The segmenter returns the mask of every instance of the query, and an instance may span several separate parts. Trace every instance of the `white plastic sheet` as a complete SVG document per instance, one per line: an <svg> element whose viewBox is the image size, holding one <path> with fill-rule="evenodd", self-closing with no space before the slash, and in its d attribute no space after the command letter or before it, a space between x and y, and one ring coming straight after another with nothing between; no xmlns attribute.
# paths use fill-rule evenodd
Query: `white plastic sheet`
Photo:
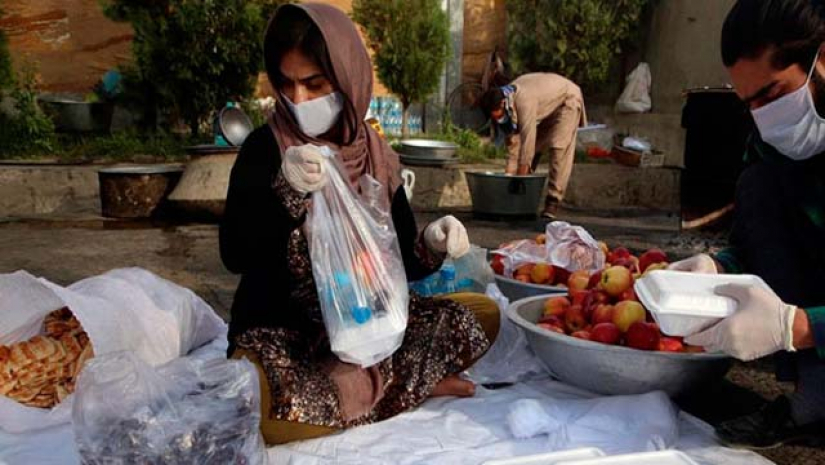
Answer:
<svg viewBox="0 0 825 465"><path fill-rule="evenodd" d="M80 281L66 288L57 285L22 271L11 274L0 275L0 343L5 345L26 340L42 331L43 318L50 312L65 306L70 308L88 334L96 355L128 350L152 365L162 364L186 354L192 350L226 333L226 324L218 317L207 303L190 291L139 268L121 269ZM67 422L70 416L72 395L52 409L42 409L25 406L0 395L0 429L9 432L22 432L40 429Z"/></svg>
<svg viewBox="0 0 825 465"><path fill-rule="evenodd" d="M586 270L591 273L595 272L603 268L606 258L597 242L587 230L580 226L576 226L560 221L553 221L546 226L546 246L548 257L548 262L553 265L574 272L580 270Z"/></svg>

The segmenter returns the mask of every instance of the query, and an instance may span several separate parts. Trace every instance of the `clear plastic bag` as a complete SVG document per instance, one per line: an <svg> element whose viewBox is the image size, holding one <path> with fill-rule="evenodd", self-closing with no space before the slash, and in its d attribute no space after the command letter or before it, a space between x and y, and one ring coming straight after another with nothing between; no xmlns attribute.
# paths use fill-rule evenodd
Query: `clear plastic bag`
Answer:
<svg viewBox="0 0 825 465"><path fill-rule="evenodd" d="M389 356L400 347L407 324L409 294L405 271L395 230L390 214L390 207L385 187L369 176L362 176L360 197L345 178L343 168L330 150L323 148L325 167L329 180L324 188L314 193L306 224L310 245L311 261L324 321L333 352L343 361L366 367L371 366Z"/></svg>
<svg viewBox="0 0 825 465"><path fill-rule="evenodd" d="M640 63L630 74L627 79L627 84L616 104L616 111L620 113L644 113L650 111L652 107L650 92L652 81L650 69L648 63Z"/></svg>
<svg viewBox="0 0 825 465"><path fill-rule="evenodd" d="M180 464L263 464L267 462L266 452L259 428L260 418L259 381L254 367L249 361L217 359L202 361L180 358L154 369L131 352L118 352L94 359L81 374L72 413L74 435L83 464L128 464L132 463L173 465Z"/></svg>

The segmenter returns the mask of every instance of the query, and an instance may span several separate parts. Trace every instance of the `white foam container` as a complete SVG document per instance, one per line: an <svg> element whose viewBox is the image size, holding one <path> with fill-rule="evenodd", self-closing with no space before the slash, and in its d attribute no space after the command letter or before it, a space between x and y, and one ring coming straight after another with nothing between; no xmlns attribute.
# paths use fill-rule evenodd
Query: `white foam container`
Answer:
<svg viewBox="0 0 825 465"><path fill-rule="evenodd" d="M753 275L736 275L692 273L666 270L655 270L635 282L634 289L641 302L650 312L663 333L672 336L688 336L700 332L734 313L738 303L733 299L715 294L714 289L718 286L726 284L738 284L761 287L769 289L762 279Z"/></svg>
<svg viewBox="0 0 825 465"><path fill-rule="evenodd" d="M596 448L582 448L569 450L517 457L506 459L498 459L484 462L483 465L555 465L561 463L578 463L578 461L603 457L605 457L604 452Z"/></svg>
<svg viewBox="0 0 825 465"><path fill-rule="evenodd" d="M561 462L558 465L628 465L697 465L699 464L682 452L674 450L666 450L668 451L638 453L621 455L592 459Z"/></svg>

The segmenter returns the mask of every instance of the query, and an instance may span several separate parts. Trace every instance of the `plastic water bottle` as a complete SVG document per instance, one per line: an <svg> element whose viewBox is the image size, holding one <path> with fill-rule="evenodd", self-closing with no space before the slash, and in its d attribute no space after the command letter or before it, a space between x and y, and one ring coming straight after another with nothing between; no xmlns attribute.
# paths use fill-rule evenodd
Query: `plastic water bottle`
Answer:
<svg viewBox="0 0 825 465"><path fill-rule="evenodd" d="M438 274L435 273L428 276L422 280L421 285L421 295L426 297L430 297L434 295L439 293L439 281Z"/></svg>
<svg viewBox="0 0 825 465"><path fill-rule="evenodd" d="M349 274L341 271L333 272L335 286L338 291L338 307L343 313L344 318L350 319L360 326L370 320L372 316L372 310L366 303L360 301L354 287ZM328 296L333 299L335 294L331 288Z"/></svg>
<svg viewBox="0 0 825 465"><path fill-rule="evenodd" d="M439 292L443 294L451 294L457 292L456 281L456 273L454 265L450 264L445 264L441 269L440 273Z"/></svg>

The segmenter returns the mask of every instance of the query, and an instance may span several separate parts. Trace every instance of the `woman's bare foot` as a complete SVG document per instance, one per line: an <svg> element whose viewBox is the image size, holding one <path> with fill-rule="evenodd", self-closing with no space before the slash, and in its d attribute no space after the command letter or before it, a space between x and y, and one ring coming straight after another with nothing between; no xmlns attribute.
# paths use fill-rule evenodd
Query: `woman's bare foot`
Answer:
<svg viewBox="0 0 825 465"><path fill-rule="evenodd" d="M449 375L437 384L430 396L433 397L447 396L470 397L474 396L475 392L475 385L470 381L461 378L457 375Z"/></svg>

